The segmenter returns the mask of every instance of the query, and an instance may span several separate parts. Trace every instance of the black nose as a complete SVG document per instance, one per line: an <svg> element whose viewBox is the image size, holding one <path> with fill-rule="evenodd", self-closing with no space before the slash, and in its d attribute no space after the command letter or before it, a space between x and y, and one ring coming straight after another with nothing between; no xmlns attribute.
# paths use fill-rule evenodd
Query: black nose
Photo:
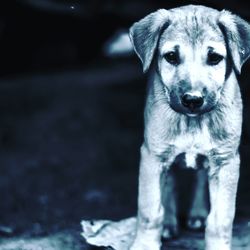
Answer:
<svg viewBox="0 0 250 250"><path fill-rule="evenodd" d="M202 106L204 101L203 99L204 98L198 95L196 95L189 93L187 93L182 96L181 101L183 105L184 106L190 109L191 110L196 109L194 108L198 108Z"/></svg>

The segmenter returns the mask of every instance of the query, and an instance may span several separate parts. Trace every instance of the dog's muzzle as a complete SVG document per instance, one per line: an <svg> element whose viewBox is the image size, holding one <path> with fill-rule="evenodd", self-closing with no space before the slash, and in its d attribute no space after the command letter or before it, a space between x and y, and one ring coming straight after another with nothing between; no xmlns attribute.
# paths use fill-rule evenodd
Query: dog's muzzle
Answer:
<svg viewBox="0 0 250 250"><path fill-rule="evenodd" d="M215 107L216 103L216 97L214 93L213 92L209 93L203 93L199 91L190 91L182 93L182 91L178 91L174 90L169 92L170 98L170 104L171 108L177 112L187 115L192 117L197 116L210 111Z"/></svg>

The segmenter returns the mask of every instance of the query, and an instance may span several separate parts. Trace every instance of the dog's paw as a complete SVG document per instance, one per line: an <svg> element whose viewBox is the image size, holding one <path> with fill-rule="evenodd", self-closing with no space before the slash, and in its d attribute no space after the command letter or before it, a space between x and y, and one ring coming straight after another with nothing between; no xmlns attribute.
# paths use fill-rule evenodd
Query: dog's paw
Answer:
<svg viewBox="0 0 250 250"><path fill-rule="evenodd" d="M164 225L162 232L162 239L165 240L169 240L177 237L179 233L179 230L177 225Z"/></svg>
<svg viewBox="0 0 250 250"><path fill-rule="evenodd" d="M160 244L147 244L147 242L143 243L145 244L138 244L136 243L131 246L128 250L160 250L161 246Z"/></svg>
<svg viewBox="0 0 250 250"><path fill-rule="evenodd" d="M160 250L160 247L162 247L158 244L147 244L147 242L146 242L143 244L140 243L139 245L136 241L129 249L130 250Z"/></svg>
<svg viewBox="0 0 250 250"><path fill-rule="evenodd" d="M161 248L161 242L156 240L149 240L149 238L147 237L145 238L136 238L135 240L128 250L160 250Z"/></svg>
<svg viewBox="0 0 250 250"><path fill-rule="evenodd" d="M186 225L188 229L195 231L203 231L205 228L206 222L206 218L205 218L201 216L196 216L188 218Z"/></svg>

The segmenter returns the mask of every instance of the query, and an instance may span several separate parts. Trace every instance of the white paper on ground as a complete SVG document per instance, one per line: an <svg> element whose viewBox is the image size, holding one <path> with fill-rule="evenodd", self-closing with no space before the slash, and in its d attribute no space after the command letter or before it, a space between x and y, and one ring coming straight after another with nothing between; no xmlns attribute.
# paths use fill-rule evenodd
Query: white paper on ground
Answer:
<svg viewBox="0 0 250 250"><path fill-rule="evenodd" d="M116 250L127 250L132 243L135 235L136 225L136 217L131 217L117 222L106 220L83 220L81 223L83 230L81 234L89 244L96 246L111 247Z"/></svg>

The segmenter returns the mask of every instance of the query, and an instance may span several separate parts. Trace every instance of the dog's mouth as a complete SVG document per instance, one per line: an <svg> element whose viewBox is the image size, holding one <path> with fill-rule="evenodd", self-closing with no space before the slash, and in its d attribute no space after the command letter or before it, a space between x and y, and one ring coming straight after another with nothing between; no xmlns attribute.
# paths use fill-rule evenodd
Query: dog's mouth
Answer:
<svg viewBox="0 0 250 250"><path fill-rule="evenodd" d="M170 106L175 112L180 113L186 115L189 117L197 117L204 114L209 112L213 110L215 107L215 105L208 105L204 104L202 107L191 110L182 106L181 104L177 104L170 103Z"/></svg>
<svg viewBox="0 0 250 250"><path fill-rule="evenodd" d="M178 105L171 103L170 102L170 106L175 112L180 113L186 115L190 117L196 117L206 112L207 111L202 110L204 109L199 109L191 110L187 108L180 106L182 105Z"/></svg>
<svg viewBox="0 0 250 250"><path fill-rule="evenodd" d="M195 117L199 115L198 113L188 113L187 111L186 115L190 117Z"/></svg>
<svg viewBox="0 0 250 250"><path fill-rule="evenodd" d="M186 115L190 117L196 117L208 112L212 111L215 107L216 106L216 102L214 98L203 98L202 103L201 102L201 100L195 100L198 102L200 102L200 103L192 105L192 104L187 105L186 103L183 103L182 98L174 94L170 95L170 107L176 112Z"/></svg>

